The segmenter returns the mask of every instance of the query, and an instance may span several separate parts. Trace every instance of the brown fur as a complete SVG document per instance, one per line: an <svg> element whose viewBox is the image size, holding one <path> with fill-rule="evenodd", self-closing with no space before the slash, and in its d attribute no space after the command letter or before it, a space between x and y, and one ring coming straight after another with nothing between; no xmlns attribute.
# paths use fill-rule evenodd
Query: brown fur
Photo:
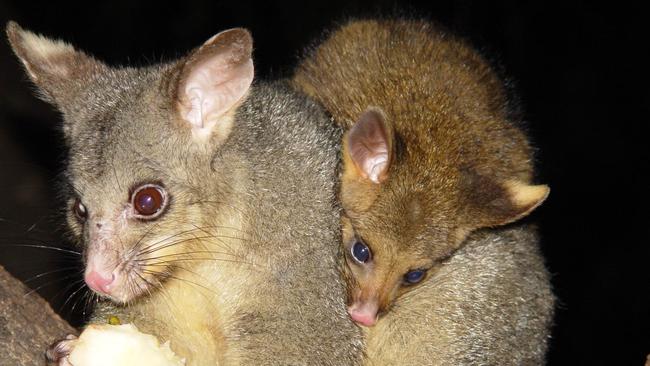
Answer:
<svg viewBox="0 0 650 366"><path fill-rule="evenodd" d="M484 360L501 360L495 363L517 364L523 360L542 362L553 302L546 273L535 247L535 239L522 228L521 244L502 231L485 232L491 241L513 243L495 247L478 262L465 263L462 252L454 254L457 249L467 243L480 252L479 240L465 240L476 229L510 223L526 215L543 201L548 193L548 187L530 185L533 174L531 149L525 135L511 122L502 83L479 54L458 39L426 22L396 20L351 22L334 31L300 63L293 79L294 85L323 104L338 124L352 131L368 110L380 110L377 119L383 120L388 158L387 168L373 181L362 167L366 151L358 153L359 145L351 146L359 133L348 132L343 140L343 167L340 197L343 207L343 245L348 265L346 269L350 305L377 302L380 319L375 329L369 329L369 363L451 364L480 363ZM361 266L350 257L351 246L358 240L365 242L373 252L372 261ZM508 305L518 291L525 298L539 298L539 306L497 308L495 304ZM427 278L418 285L404 286L403 276L413 269L427 269ZM483 260L496 267L509 267L501 277L479 266ZM377 132L369 134L359 146L371 151L377 139ZM469 293L477 286L484 289L476 292L493 298L492 303L479 301ZM437 291L452 285L456 291L450 297ZM530 270L530 284L516 284ZM467 317L467 323L445 317L453 315ZM505 329L493 330L491 321L502 324ZM519 327L526 319L535 319L527 326ZM444 275L445 268L455 268L449 275Z"/></svg>

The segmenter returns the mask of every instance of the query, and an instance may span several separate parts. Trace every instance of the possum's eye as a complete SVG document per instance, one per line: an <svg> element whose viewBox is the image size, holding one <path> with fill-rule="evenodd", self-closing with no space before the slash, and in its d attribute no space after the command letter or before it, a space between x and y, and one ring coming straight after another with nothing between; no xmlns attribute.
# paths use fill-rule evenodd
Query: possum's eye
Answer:
<svg viewBox="0 0 650 366"><path fill-rule="evenodd" d="M360 264L368 262L371 258L371 253L370 249L367 245L357 239L350 249L352 258Z"/></svg>
<svg viewBox="0 0 650 366"><path fill-rule="evenodd" d="M167 195L164 189L160 186L153 184L146 184L134 190L131 199L132 205L139 218L148 219L152 219L158 216L163 210L167 202Z"/></svg>
<svg viewBox="0 0 650 366"><path fill-rule="evenodd" d="M404 275L404 282L407 284L415 284L421 282L424 277L427 271L423 270L413 270L408 272Z"/></svg>
<svg viewBox="0 0 650 366"><path fill-rule="evenodd" d="M72 208L75 215L80 222L85 222L87 218L87 210L85 206L81 201L81 200L77 198L74 203Z"/></svg>

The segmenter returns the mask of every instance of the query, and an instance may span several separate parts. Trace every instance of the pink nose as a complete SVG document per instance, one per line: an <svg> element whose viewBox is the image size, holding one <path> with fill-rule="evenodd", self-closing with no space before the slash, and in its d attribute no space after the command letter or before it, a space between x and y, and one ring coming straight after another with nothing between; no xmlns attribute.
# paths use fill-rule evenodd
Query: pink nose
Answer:
<svg viewBox="0 0 650 366"><path fill-rule="evenodd" d="M348 312L351 317L355 322L368 327L372 326L376 323L377 319L377 314L378 308L376 304L372 303L360 304L356 303L349 307L348 308Z"/></svg>
<svg viewBox="0 0 650 366"><path fill-rule="evenodd" d="M85 281L89 287L95 291L107 294L110 292L109 285L114 282L115 276L113 273L110 278L102 277L99 273L93 270L89 273L87 273L85 277Z"/></svg>

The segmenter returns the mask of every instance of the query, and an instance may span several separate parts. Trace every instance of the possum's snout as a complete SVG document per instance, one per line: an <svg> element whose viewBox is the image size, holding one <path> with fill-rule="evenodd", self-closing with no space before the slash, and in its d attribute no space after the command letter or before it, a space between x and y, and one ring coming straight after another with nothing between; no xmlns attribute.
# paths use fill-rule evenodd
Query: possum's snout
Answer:
<svg viewBox="0 0 650 366"><path fill-rule="evenodd" d="M85 281L88 286L93 290L97 292L109 295L116 276L113 272L108 276L103 275L93 270L85 275Z"/></svg>
<svg viewBox="0 0 650 366"><path fill-rule="evenodd" d="M378 316L378 306L376 301L372 301L364 303L355 303L348 307L348 312L353 321L357 323L368 327L372 326L376 323Z"/></svg>
<svg viewBox="0 0 650 366"><path fill-rule="evenodd" d="M131 290L133 287L128 284L133 281L128 278L133 277L132 270L132 266L127 265L129 261L120 260L120 256L117 252L118 248L111 248L114 250L96 250L96 248L89 248L88 253L84 278L85 282L89 288L100 295L108 297L116 301L126 301L138 295ZM116 255L109 255L114 253Z"/></svg>

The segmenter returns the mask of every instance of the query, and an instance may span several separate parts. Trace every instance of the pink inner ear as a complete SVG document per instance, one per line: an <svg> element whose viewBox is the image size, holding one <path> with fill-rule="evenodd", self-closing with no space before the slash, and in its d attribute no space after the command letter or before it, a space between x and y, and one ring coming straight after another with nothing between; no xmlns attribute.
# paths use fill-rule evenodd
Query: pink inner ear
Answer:
<svg viewBox="0 0 650 366"><path fill-rule="evenodd" d="M253 79L253 63L250 59L239 65L228 64L223 55L218 55L213 58L193 67L185 83L184 98L186 102L182 111L182 117L196 128L213 128L218 119L231 109L246 93Z"/></svg>
<svg viewBox="0 0 650 366"><path fill-rule="evenodd" d="M237 106L249 89L254 76L254 69L251 57L251 39L246 31L239 29L233 29L214 36L192 55L190 60L185 66L179 96L179 111L183 119L190 124L195 131L202 135L209 135L227 113Z"/></svg>
<svg viewBox="0 0 650 366"><path fill-rule="evenodd" d="M387 132L383 117L378 111L372 110L367 110L360 118L351 129L348 136L348 140L349 156L355 164L361 176L377 184L383 182L387 177L390 163L391 145Z"/></svg>

